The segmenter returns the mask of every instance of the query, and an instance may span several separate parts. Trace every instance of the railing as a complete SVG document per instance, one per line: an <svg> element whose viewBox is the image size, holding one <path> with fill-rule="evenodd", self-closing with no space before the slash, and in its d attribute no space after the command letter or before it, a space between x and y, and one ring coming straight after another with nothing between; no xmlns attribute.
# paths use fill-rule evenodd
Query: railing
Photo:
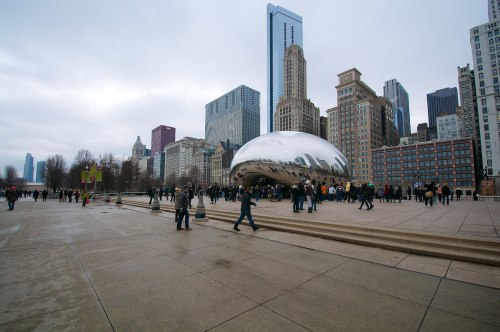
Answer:
<svg viewBox="0 0 500 332"><path fill-rule="evenodd" d="M483 196L479 195L478 197L478 201L485 202L500 202L500 196ZM473 196L461 196L461 201L473 201ZM456 199L454 196L454 200L456 201Z"/></svg>

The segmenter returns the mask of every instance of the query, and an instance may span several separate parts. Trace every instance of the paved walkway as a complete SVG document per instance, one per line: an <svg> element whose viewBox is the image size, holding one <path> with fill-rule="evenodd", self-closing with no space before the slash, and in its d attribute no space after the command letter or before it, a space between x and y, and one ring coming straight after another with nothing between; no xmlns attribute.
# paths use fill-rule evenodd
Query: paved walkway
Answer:
<svg viewBox="0 0 500 332"><path fill-rule="evenodd" d="M0 331L20 330L147 331L151 330L228 331L360 331L499 331L500 324L500 268L409 254L263 229L255 232L245 225L240 233L232 232L230 224L216 221L192 225L193 232L176 231L171 213L155 214L146 209L91 203L88 207L51 200L45 203L20 200L13 211L8 211L4 200L0 204ZM359 211L353 204L329 203L311 215L300 213L300 218L314 218L330 222L353 222L386 227L413 227L427 231L454 233L498 239L499 203L474 203L466 202L428 208L413 202L400 204L377 204L373 211ZM266 202L259 202L253 213L270 213L294 215L288 202ZM238 203L219 201L214 208L239 210Z"/></svg>

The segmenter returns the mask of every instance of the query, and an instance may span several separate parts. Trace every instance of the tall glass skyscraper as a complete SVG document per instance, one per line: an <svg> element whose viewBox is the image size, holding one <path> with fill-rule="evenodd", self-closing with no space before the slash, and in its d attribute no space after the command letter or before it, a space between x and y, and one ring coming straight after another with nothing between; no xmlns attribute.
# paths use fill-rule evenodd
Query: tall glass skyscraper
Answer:
<svg viewBox="0 0 500 332"><path fill-rule="evenodd" d="M268 78L267 91L268 100L267 101L267 133L273 132L274 128L274 115L279 98L283 93L283 63L286 49L293 44L297 45L303 48L302 17L287 10L287 9L269 4L267 6L267 74Z"/></svg>
<svg viewBox="0 0 500 332"><path fill-rule="evenodd" d="M205 138L208 144L217 145L221 141L225 142L228 140L232 143L242 145L255 138L260 135L260 92L259 92L243 85L205 105Z"/></svg>
<svg viewBox="0 0 500 332"><path fill-rule="evenodd" d="M23 177L26 182L33 182L34 165L34 159L30 153L27 153L26 156L25 160Z"/></svg>
<svg viewBox="0 0 500 332"><path fill-rule="evenodd" d="M394 118L394 122L396 125L400 137L405 137L411 135L410 119L409 102L409 98L408 94L404 88L396 79L391 79L393 80L386 81L384 87L384 97L390 100L393 105Z"/></svg>
<svg viewBox="0 0 500 332"><path fill-rule="evenodd" d="M456 88L446 88L438 90L433 93L427 94L427 101L428 113L429 127L436 126L436 120L437 116L443 115L447 115L456 114L456 110L459 105L458 100L458 92Z"/></svg>
<svg viewBox="0 0 500 332"><path fill-rule="evenodd" d="M46 163L45 161L40 161L38 162L37 162L36 181L38 183L44 183L44 175L45 171Z"/></svg>

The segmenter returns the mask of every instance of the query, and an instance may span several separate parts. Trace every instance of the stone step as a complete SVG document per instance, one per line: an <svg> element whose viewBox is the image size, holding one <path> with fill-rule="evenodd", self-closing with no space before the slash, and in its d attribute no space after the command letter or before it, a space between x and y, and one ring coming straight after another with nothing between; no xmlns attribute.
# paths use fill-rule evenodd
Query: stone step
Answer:
<svg viewBox="0 0 500 332"><path fill-rule="evenodd" d="M334 240L406 252L491 265L500 266L500 241L493 239L489 240L457 235L456 236L409 230L358 225L347 225L343 224L318 222L310 220L272 216L272 217L254 214L254 221L260 226L265 228ZM206 209L206 217L210 219L234 223L239 216L239 212L234 211ZM147 203L123 200L123 204L140 207L151 208ZM175 208L171 206L162 206L161 211L175 213Z"/></svg>

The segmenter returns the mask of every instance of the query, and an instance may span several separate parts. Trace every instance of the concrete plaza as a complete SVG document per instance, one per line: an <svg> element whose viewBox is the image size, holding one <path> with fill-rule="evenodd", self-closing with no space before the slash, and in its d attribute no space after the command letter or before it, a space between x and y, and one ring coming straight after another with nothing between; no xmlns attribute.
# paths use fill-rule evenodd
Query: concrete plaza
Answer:
<svg viewBox="0 0 500 332"><path fill-rule="evenodd" d="M94 202L84 209L80 204L60 203L56 200L35 203L30 199L21 199L13 211L8 211L5 201L0 202L0 331L32 330L131 331L166 330L213 331L495 331L500 329L500 267L422 256L264 229L255 232L243 224L240 233L233 232L231 224L214 220L203 223L192 223L193 232L176 231L172 213L153 213L149 209ZM500 203L472 202L454 202L449 206L438 205L430 208L414 202L378 203L373 211L359 210L354 204L325 202L315 214L293 213L289 202L260 201L253 211L255 215L262 214L376 226L414 229L487 238L497 241L500 222ZM208 209L239 211L239 203L219 201L215 206L205 203ZM163 200L161 205L174 204Z"/></svg>

